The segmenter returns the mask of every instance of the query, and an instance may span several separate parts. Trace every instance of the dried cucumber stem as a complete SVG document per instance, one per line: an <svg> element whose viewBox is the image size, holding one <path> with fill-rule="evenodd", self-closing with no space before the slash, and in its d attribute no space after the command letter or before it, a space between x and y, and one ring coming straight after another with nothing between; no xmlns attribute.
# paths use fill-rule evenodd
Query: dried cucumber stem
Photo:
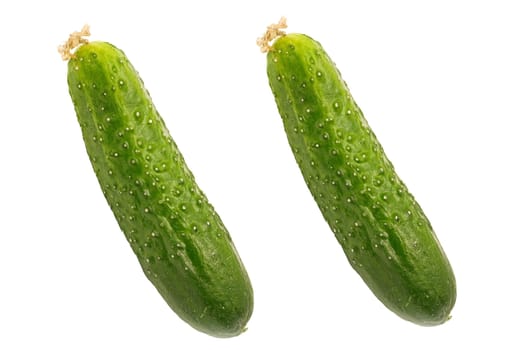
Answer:
<svg viewBox="0 0 524 350"><path fill-rule="evenodd" d="M257 44L260 48L262 53L266 53L272 49L270 43L275 39L286 34L281 29L287 28L286 17L281 17L280 21L267 27L265 34L261 37L257 39Z"/></svg>
<svg viewBox="0 0 524 350"><path fill-rule="evenodd" d="M80 32L76 31L71 34L66 42L58 47L58 52L60 53L63 60L66 61L75 56L73 52L76 48L82 44L89 42L85 37L90 36L90 32L89 25L85 24Z"/></svg>

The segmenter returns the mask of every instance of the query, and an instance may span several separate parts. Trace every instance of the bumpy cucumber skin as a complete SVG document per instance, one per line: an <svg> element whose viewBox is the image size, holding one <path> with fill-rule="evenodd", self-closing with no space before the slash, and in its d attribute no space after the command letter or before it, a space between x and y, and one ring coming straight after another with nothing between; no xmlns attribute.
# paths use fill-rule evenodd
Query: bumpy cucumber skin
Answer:
<svg viewBox="0 0 524 350"><path fill-rule="evenodd" d="M320 44L308 36L301 34L289 34L277 39L267 57L267 74L282 119L289 143L306 182L323 215L343 249L350 263L382 303L401 317L414 323L427 326L440 324L448 320L456 299L456 282L451 266L426 216L397 174L349 91L339 72Z"/></svg>
<svg viewBox="0 0 524 350"><path fill-rule="evenodd" d="M137 73L123 52L109 43L93 42L80 47L68 64L68 84L90 160L106 199L148 278L173 310L184 320L198 330L216 337L232 337L244 331L253 309L253 292L249 277L223 223L197 184Z"/></svg>

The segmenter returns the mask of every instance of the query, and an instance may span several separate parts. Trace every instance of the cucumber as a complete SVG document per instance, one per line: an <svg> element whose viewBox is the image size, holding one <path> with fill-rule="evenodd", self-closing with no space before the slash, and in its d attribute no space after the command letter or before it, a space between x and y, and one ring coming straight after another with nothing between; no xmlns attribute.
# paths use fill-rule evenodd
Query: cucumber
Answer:
<svg viewBox="0 0 524 350"><path fill-rule="evenodd" d="M205 195L196 183L193 175L155 107L142 81L124 53L110 43L79 41L78 34L60 49L65 59L69 59L67 82L89 158L104 195L113 213L147 277L176 314L194 328L215 337L233 337L244 331L253 309L253 292L249 277L226 228ZM66 52L67 47L81 44L73 54Z"/></svg>
<svg viewBox="0 0 524 350"><path fill-rule="evenodd" d="M420 325L438 325L448 320L456 299L456 282L451 266L426 216L397 174L352 96L335 65L318 42L303 34L285 34L281 29L285 27L285 20L276 25L270 26L264 37L258 42L263 52L267 52L267 74L291 149L309 189L350 263L376 296L384 305L402 318Z"/></svg>

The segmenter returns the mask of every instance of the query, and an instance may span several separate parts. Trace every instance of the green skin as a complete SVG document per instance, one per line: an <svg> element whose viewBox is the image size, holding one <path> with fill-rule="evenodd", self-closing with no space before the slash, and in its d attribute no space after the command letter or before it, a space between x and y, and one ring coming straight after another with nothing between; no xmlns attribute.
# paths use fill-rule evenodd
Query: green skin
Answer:
<svg viewBox="0 0 524 350"><path fill-rule="evenodd" d="M440 324L448 320L456 298L456 288L454 274L428 220L421 209L398 176L350 93L338 70L318 42L303 34L290 34L277 38L267 56L267 73L292 151L308 186L322 213L344 251L350 263L384 305L401 317L414 323L427 326Z"/></svg>
<svg viewBox="0 0 524 350"><path fill-rule="evenodd" d="M122 51L110 44L102 42L91 42L80 47L68 64L68 84L89 157L106 199L148 278L173 310L184 320L198 330L216 337L232 337L244 331L253 309L253 291L248 275L223 223L198 186L137 73Z"/></svg>

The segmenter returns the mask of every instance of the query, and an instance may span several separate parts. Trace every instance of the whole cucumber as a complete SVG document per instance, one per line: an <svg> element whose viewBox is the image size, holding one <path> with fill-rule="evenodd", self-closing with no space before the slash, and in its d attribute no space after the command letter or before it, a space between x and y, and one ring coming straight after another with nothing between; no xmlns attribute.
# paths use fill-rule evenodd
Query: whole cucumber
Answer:
<svg viewBox="0 0 524 350"><path fill-rule="evenodd" d="M285 34L279 29L285 27L285 21L269 28L265 37L258 41L263 51L267 51L267 73L291 148L309 189L352 266L382 303L401 317L420 325L436 325L447 321L456 299L455 277L449 262L426 216L397 174L352 96L335 65L318 42L303 34ZM273 45L269 46L269 40L274 40Z"/></svg>
<svg viewBox="0 0 524 350"><path fill-rule="evenodd" d="M196 329L216 337L232 337L244 331L253 309L253 294L250 280L225 226L199 187L152 101L138 74L122 51L111 44L104 42L89 42L83 40L74 55L66 54L64 58L68 60L68 79L69 90L81 128L86 149L104 195L147 277L176 314Z"/></svg>

